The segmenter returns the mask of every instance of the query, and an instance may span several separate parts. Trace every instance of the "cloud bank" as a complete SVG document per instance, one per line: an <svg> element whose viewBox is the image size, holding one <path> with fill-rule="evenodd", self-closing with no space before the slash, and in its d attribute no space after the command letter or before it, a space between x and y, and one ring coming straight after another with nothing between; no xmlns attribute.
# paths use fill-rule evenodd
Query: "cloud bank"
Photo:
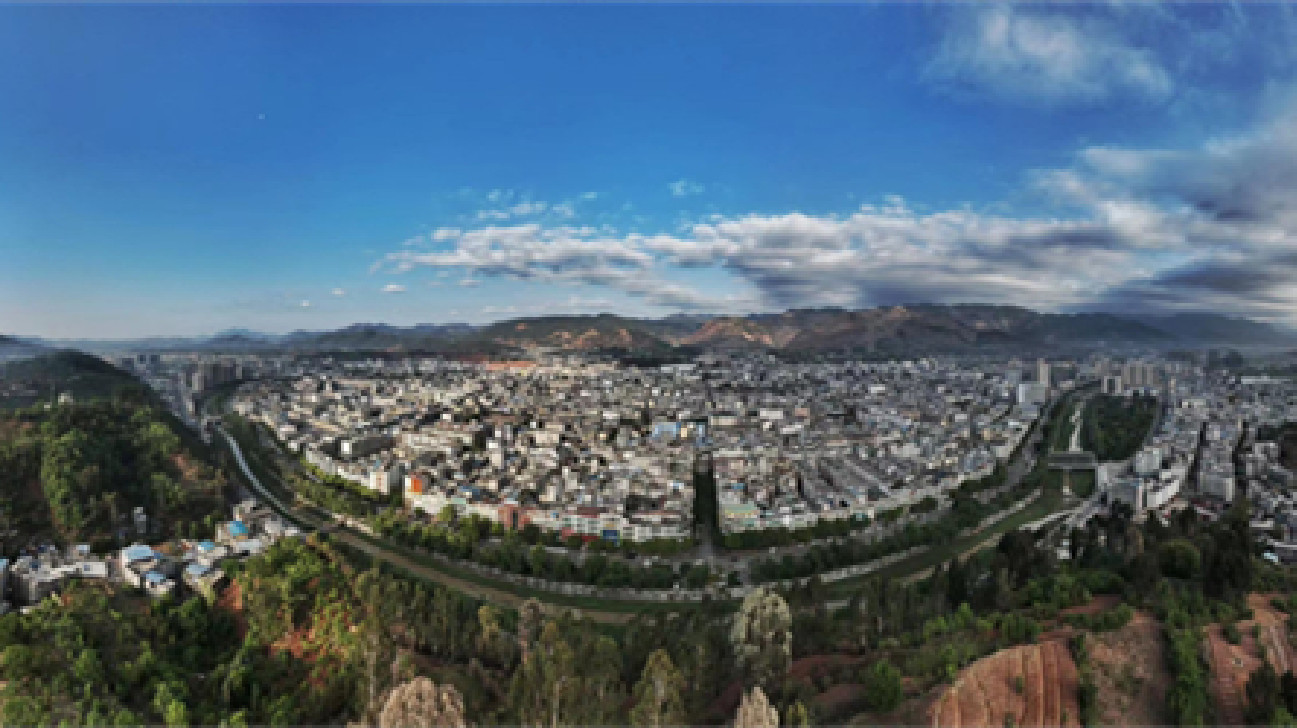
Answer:
<svg viewBox="0 0 1297 728"><path fill-rule="evenodd" d="M1297 324L1297 146L1297 113L1291 110L1246 134L1215 140L1192 149L1127 149L1099 146L1079 150L1072 166L1033 173L1029 187L1067 213L1054 217L992 214L968 208L919 213L898 197L836 216L796 213L719 216L667 235L619 234L605 227L528 223L471 229L441 228L427 236L439 249L425 252L402 246L377 264L395 274L423 268L462 270L465 285L492 278L590 286L621 292L648 304L677 311L765 310L810 306L866 306L916 302L994 302L1057 310L1093 309L1155 312L1208 309ZM682 272L708 268L748 293L722 296L677 282Z"/></svg>

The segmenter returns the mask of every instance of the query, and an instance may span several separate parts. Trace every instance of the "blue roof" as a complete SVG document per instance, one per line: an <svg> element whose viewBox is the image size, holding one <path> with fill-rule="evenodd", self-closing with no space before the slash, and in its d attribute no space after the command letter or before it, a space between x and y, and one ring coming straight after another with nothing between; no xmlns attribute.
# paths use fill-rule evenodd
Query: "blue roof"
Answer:
<svg viewBox="0 0 1297 728"><path fill-rule="evenodd" d="M237 536L244 536L248 534L248 527L240 521L231 521L228 529L231 534Z"/></svg>
<svg viewBox="0 0 1297 728"><path fill-rule="evenodd" d="M209 540L205 540L198 543L198 548L203 551L209 551L214 550L216 546L215 543Z"/></svg>
<svg viewBox="0 0 1297 728"><path fill-rule="evenodd" d="M135 544L124 549L123 554L128 561L140 561L150 559L154 557L154 552L152 548L146 545L140 544Z"/></svg>
<svg viewBox="0 0 1297 728"><path fill-rule="evenodd" d="M191 563L186 568L186 572L190 575L196 577L200 577L207 573L210 569L209 567L203 564L195 563Z"/></svg>
<svg viewBox="0 0 1297 728"><path fill-rule="evenodd" d="M150 584L154 584L155 585L160 584L166 581L166 577L162 574L156 571L149 571L144 576L145 580Z"/></svg>

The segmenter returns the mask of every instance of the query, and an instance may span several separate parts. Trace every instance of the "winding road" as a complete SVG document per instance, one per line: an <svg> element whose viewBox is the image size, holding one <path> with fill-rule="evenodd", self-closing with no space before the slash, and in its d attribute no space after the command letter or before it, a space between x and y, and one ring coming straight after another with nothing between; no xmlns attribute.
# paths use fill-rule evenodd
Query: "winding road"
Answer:
<svg viewBox="0 0 1297 728"><path fill-rule="evenodd" d="M421 578L494 603L517 608L526 598L504 590L492 588L476 582L458 578L416 562L401 554L379 546L353 533L348 529L320 523L316 518L305 516L295 509L290 508L264 485L249 466L236 440L221 426L218 431L232 452L241 471L255 492L256 497L270 504L285 517L314 530L326 530L331 538L363 552L375 559L392 564ZM634 616L634 612L616 612L574 608L579 614L595 622L609 624L624 624Z"/></svg>
<svg viewBox="0 0 1297 728"><path fill-rule="evenodd" d="M443 585L469 595L509 607L516 607L528 598L505 588L496 588L473 579L462 578L414 560L399 551L385 547L320 514L311 514L286 503L262 482L250 466L237 440L218 424L216 430L229 449L256 498L270 505L283 516L302 526L304 531L323 531L336 540L360 551L377 560L391 564L426 580ZM647 603L626 601L624 611L612 611L572 607L552 599L553 595L541 593L535 597L558 608L570 608L593 621L608 624L625 624ZM1014 487L1035 464L1034 450L1041 436L1040 428L1036 426L1007 469L1006 487ZM740 560L766 554L759 551L734 555ZM797 551L806 546L787 547ZM713 563L722 559L717 554Z"/></svg>

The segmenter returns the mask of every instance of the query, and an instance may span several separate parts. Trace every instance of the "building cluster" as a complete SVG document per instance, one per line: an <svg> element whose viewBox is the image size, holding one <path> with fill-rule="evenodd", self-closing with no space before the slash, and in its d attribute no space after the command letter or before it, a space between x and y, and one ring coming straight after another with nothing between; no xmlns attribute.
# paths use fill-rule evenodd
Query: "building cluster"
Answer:
<svg viewBox="0 0 1297 728"><path fill-rule="evenodd" d="M1294 489L1297 484L1297 475L1291 462L1285 464L1281 460L1281 449L1279 441L1253 442L1241 459L1241 476L1245 479L1251 508L1251 527L1267 544L1274 559L1286 563L1297 563L1297 493Z"/></svg>
<svg viewBox="0 0 1297 728"><path fill-rule="evenodd" d="M214 539L201 541L179 540L150 546L138 543L107 554L92 553L89 545L74 545L64 549L46 544L13 560L0 559L0 613L7 611L10 603L22 606L34 605L63 589L73 580L91 580L120 582L139 589L154 597L161 598L187 589L212 600L226 576L220 565L224 560L254 556L279 539L298 537L301 532L252 500L234 506L232 520L219 524Z"/></svg>
<svg viewBox="0 0 1297 728"><path fill-rule="evenodd" d="M1161 415L1141 450L1128 461L1101 465L1098 484L1115 500L1127 503L1141 516L1154 510L1164 515L1174 509L1192 505L1206 517L1216 517L1243 492L1254 493L1268 489L1275 477L1283 485L1275 458L1262 459L1272 452L1271 443L1259 443L1256 451L1239 459L1260 428L1276 427L1286 421L1297 421L1297 387L1288 381L1207 374L1191 367L1145 364L1144 381L1155 383L1149 389L1120 388L1123 394L1157 394L1161 403Z"/></svg>
<svg viewBox="0 0 1297 728"><path fill-rule="evenodd" d="M231 403L234 412L265 425L290 449L319 471L404 500L413 511L436 515L449 508L518 529L530 524L568 536L619 541L689 538L692 534L696 472L714 472L722 531L811 526L820 520L859 517L941 493L967 479L985 476L1019 444L1037 413L1014 407L1015 380L1005 374L1005 362L979 367L938 360L882 363L786 364L768 358L708 356L687 364L640 369L575 359L543 360L528 366L493 367L451 362L370 370L322 370L242 385Z"/></svg>
<svg viewBox="0 0 1297 728"><path fill-rule="evenodd" d="M1005 369L931 360L909 362L821 364L748 372L712 396L721 411L710 418L714 467L722 531L733 532L774 528L804 529L824 520L862 519L930 497L938 499L964 481L990 475L998 462L1007 460L1025 436L1038 412L1036 408L1013 407L1016 377L999 374Z"/></svg>

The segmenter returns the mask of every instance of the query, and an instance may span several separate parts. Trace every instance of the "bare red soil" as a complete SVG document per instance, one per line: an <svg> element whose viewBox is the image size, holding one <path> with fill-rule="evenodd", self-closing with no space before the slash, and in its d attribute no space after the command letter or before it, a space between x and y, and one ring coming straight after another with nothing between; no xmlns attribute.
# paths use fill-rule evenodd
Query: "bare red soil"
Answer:
<svg viewBox="0 0 1297 728"><path fill-rule="evenodd" d="M1253 619L1238 621L1241 642L1235 646L1226 639L1222 625L1211 625L1206 630L1206 653L1211 666L1211 688L1216 711L1216 722L1225 725L1242 725L1245 719L1246 685L1251 675L1262 663L1263 655L1280 675L1293 668L1297 663L1287 632L1287 615L1277 611L1269 604L1272 594L1251 594L1247 601L1253 612ZM1253 629L1260 626L1260 642L1255 638Z"/></svg>
<svg viewBox="0 0 1297 728"><path fill-rule="evenodd" d="M930 708L928 716L933 727L949 727L1006 725L1009 721L1018 726L1077 726L1079 713L1076 700L1077 686L1077 671L1064 641L1053 640L1033 645L1024 645L1003 650L977 661L960 672L954 683L946 688Z"/></svg>
<svg viewBox="0 0 1297 728"><path fill-rule="evenodd" d="M1164 663L1163 649L1164 643L1161 624L1145 612L1136 612L1130 623L1121 629L1106 633L1090 634L1088 638L1088 650L1098 697L1098 724L1112 726L1133 726L1162 725L1166 723L1164 716L1165 696L1171 680Z"/></svg>

